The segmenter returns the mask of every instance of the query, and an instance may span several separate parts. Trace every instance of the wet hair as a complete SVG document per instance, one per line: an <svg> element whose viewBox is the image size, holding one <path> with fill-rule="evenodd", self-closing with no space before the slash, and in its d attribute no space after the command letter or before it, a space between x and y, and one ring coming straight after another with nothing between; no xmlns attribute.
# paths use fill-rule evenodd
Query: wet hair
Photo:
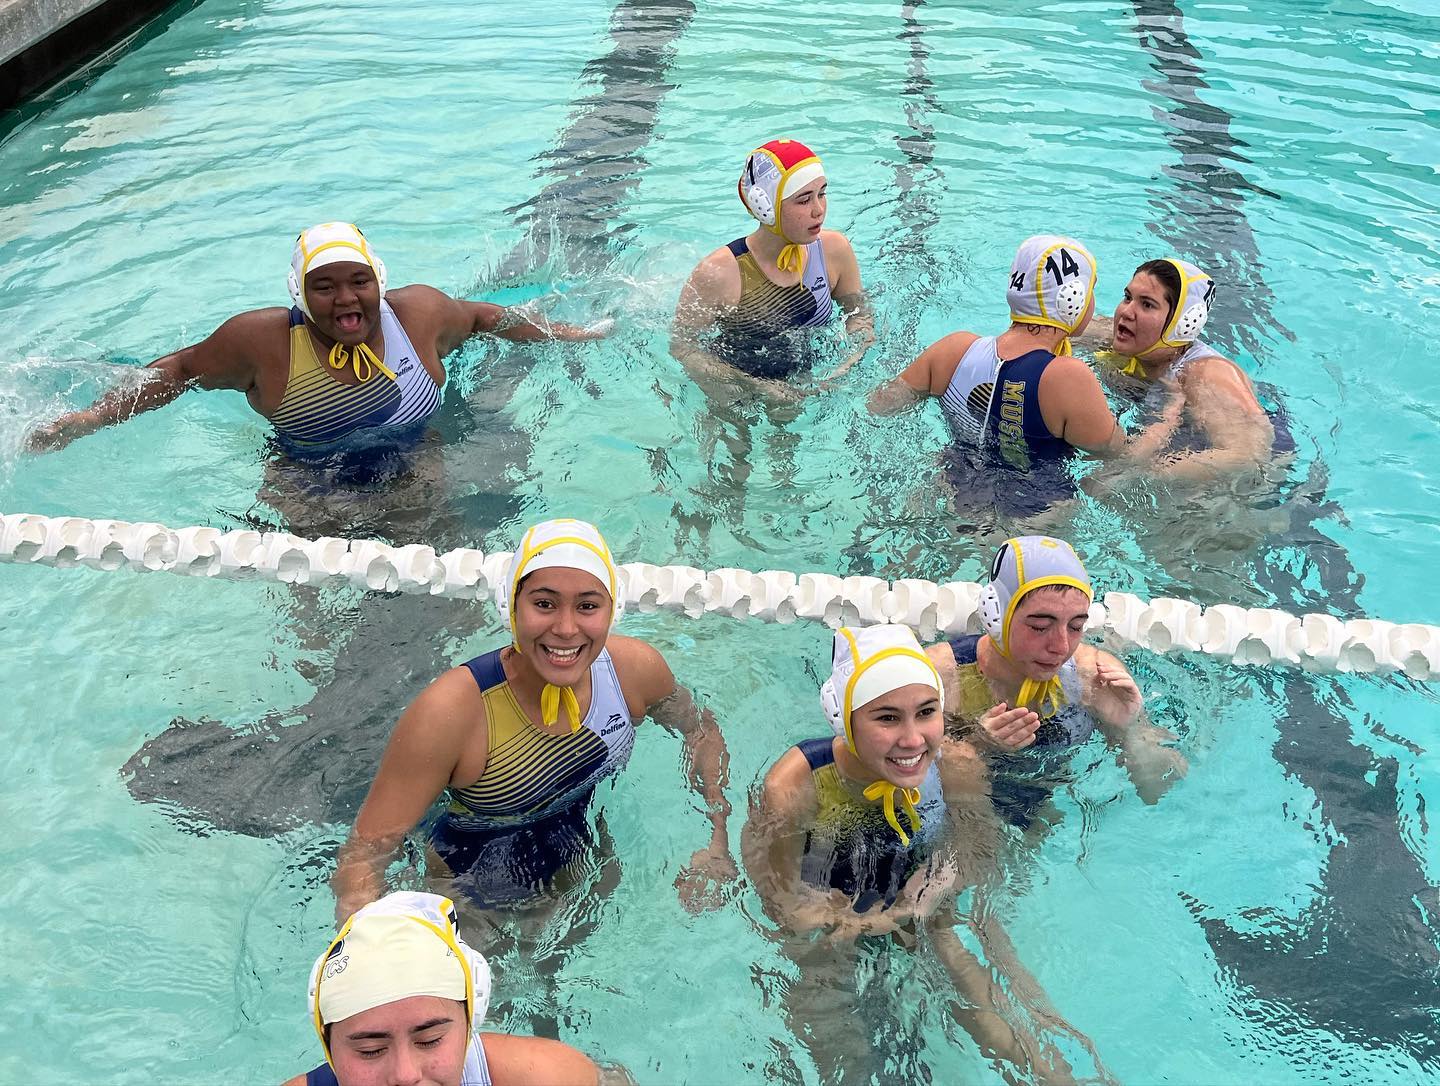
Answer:
<svg viewBox="0 0 1440 1086"><path fill-rule="evenodd" d="M1148 274L1159 282L1165 295L1168 308L1166 323L1173 317L1182 285L1180 273L1173 263L1164 259L1155 259L1143 263L1135 269L1135 274Z"/></svg>

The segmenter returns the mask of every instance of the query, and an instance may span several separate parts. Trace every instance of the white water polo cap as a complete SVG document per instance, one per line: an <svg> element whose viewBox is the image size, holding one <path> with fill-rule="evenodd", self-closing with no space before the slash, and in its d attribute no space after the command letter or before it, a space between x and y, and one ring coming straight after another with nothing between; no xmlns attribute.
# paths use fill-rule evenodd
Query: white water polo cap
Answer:
<svg viewBox="0 0 1440 1086"><path fill-rule="evenodd" d="M499 612L511 629L513 650L521 654L516 617L516 603L520 582L528 575L547 568L577 569L595 576L611 597L610 627L623 615L624 607L619 571L604 538L593 524L575 519L561 518L542 522L532 527L524 534L508 565L506 577L496 601ZM573 733L580 728L581 720L577 698L572 687L557 687L547 683L542 689L541 702L543 722L547 727L557 721L560 705L564 704Z"/></svg>
<svg viewBox="0 0 1440 1086"><path fill-rule="evenodd" d="M1069 543L1051 537L1034 535L1012 538L1001 545L992 562L989 581L982 590L979 599L979 610L986 632L1005 656L1010 654L1010 627L1016 607L1028 592L1047 585L1061 585L1078 589L1093 601L1093 589L1085 567Z"/></svg>
<svg viewBox="0 0 1440 1086"><path fill-rule="evenodd" d="M1187 347L1198 339L1208 320L1216 289L1214 281L1209 275L1191 263L1174 258L1166 258L1166 262L1175 267L1180 277L1180 288L1171 317L1157 342L1145 350L1142 355L1158 349Z"/></svg>
<svg viewBox="0 0 1440 1086"><path fill-rule="evenodd" d="M1012 265L1007 293L1012 322L1060 328L1069 336L1079 330L1093 300L1098 264L1087 248L1074 239L1052 235L1037 235L1026 239L1019 247ZM1068 340L1057 353L1069 354Z"/></svg>
<svg viewBox="0 0 1440 1086"><path fill-rule="evenodd" d="M935 690L943 705L943 685L937 670L908 626L887 624L861 628L840 627L834 637L831 675L821 687L821 704L835 734L845 740L852 753L857 752L850 718L854 710L893 690L914 684L928 685Z"/></svg>
<svg viewBox="0 0 1440 1086"><path fill-rule="evenodd" d="M491 973L486 959L459 939L457 911L450 899L432 893L395 892L358 910L347 920L324 954L317 959L310 976L308 1003L327 1061L334 1065L324 1027L376 1007L418 996L431 996L460 1001L466 1006L467 1030L473 1034L484 1021L491 993Z"/></svg>
<svg viewBox="0 0 1440 1086"><path fill-rule="evenodd" d="M332 263L347 262L366 264L374 271L382 297L386 291L387 275L385 264L373 251L359 228L352 224L341 222L330 222L316 225L302 231L295 242L288 279L288 288L292 301L308 317L313 319L304 296L303 284L308 273Z"/></svg>

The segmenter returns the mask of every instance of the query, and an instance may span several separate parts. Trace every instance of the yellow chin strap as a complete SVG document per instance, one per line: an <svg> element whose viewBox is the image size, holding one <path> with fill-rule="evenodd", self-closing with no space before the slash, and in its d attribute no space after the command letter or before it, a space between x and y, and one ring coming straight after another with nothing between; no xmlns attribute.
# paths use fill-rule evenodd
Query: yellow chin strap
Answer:
<svg viewBox="0 0 1440 1086"><path fill-rule="evenodd" d="M367 383L375 374L377 370L393 381L397 380L396 374L386 366L368 345L362 342L352 350L337 342L332 346L328 358L328 364L333 369L339 371L350 365L361 384Z"/></svg>
<svg viewBox="0 0 1440 1086"><path fill-rule="evenodd" d="M1095 352L1095 360L1108 369L1118 373L1133 377L1145 381L1151 380L1138 357L1122 355L1108 348Z"/></svg>
<svg viewBox="0 0 1440 1086"><path fill-rule="evenodd" d="M1054 715L1069 701L1057 676L1046 680L1024 679L1017 696L1017 708L1022 706L1034 709L1043 720Z"/></svg>
<svg viewBox="0 0 1440 1086"><path fill-rule="evenodd" d="M908 818L912 832L920 830L921 821L915 806L922 796L919 788L905 789L884 780L877 780L865 789L863 795L867 800L883 800L885 819L899 836L902 845L908 846L911 838L902 827L897 817L896 802L898 795L900 804Z"/></svg>
<svg viewBox="0 0 1440 1086"><path fill-rule="evenodd" d="M791 242L783 247L777 259L777 269L784 272L794 272L803 276L806 259L806 247Z"/></svg>
<svg viewBox="0 0 1440 1086"><path fill-rule="evenodd" d="M572 687L559 687L546 683L541 692L541 704L542 724L547 727L554 725L558 721L560 705L563 703L570 725L571 734L578 732L581 726L581 716L577 697Z"/></svg>

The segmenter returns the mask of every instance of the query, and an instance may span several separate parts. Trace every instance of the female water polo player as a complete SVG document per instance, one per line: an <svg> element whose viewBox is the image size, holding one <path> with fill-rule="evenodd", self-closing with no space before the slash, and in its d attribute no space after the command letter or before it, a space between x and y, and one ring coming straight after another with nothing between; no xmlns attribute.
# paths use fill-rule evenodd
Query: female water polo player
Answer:
<svg viewBox="0 0 1440 1086"><path fill-rule="evenodd" d="M1036 512L1076 491L1069 465L1077 450L1110 457L1125 448L1126 436L1109 407L1098 380L1084 363L1071 356L1070 338L1085 328L1093 313L1096 262L1085 247L1073 239L1047 235L1028 238L1020 246L1012 264L1007 292L1011 324L997 336L982 336L966 331L951 333L928 348L895 379L875 391L869 401L873 414L892 414L936 396L954 439L950 452L957 491L993 487L993 505L1002 512L1018 515Z"/></svg>
<svg viewBox="0 0 1440 1086"><path fill-rule="evenodd" d="M400 717L333 877L339 921L384 892L384 870L400 843L443 792L449 804L430 834L434 850L454 874L454 889L481 907L498 908L536 902L571 876L578 861L594 852L588 803L597 786L623 769L630 755L637 722L647 715L683 735L692 785L702 794L713 825L710 843L697 851L677 882L687 903L698 905L707 880L723 884L735 875L725 824L727 751L712 716L699 712L657 651L644 642L611 633L611 626L623 609L616 566L598 529L578 520L550 520L527 530L509 565L501 610L510 627L512 641L438 677Z"/></svg>
<svg viewBox="0 0 1440 1086"><path fill-rule="evenodd" d="M461 940L454 903L438 894L397 892L359 910L341 929L313 966L309 986L310 1017L325 1056L325 1063L288 1081L285 1086L593 1086L600 1080L597 1066L579 1051L553 1040L480 1031L490 1002L491 974L487 960Z"/></svg>
<svg viewBox="0 0 1440 1086"><path fill-rule="evenodd" d="M838 308L846 313L846 330L857 338L852 352L830 378L849 368L874 341L873 321L862 291L860 273L854 251L843 233L823 229L827 208L826 178L819 157L796 140L774 139L748 155L738 185L741 202L759 225L748 235L712 252L695 268L681 292L672 327L670 351L708 392L722 382L756 383L782 398L793 398L797 391L783 382L808 367L814 349L802 332L830 324Z"/></svg>
<svg viewBox="0 0 1440 1086"><path fill-rule="evenodd" d="M1026 1012L1089 1047L1089 1042L1050 1011L987 908L976 906L967 919L957 913L956 896L996 872L996 825L986 800L983 767L968 745L945 741L942 679L908 627L888 625L862 629L840 628L834 639L832 673L821 689L821 703L834 735L803 742L788 750L768 771L744 832L745 864L768 913L784 930L784 949L801 970L786 999L797 1037L808 1037L823 1081L870 1081L870 1040L895 1032L877 1021L881 1007L856 995L855 968L861 956L874 960L876 980L892 972L880 958L895 946L934 952L955 986L951 1011L988 1057L1039 1078L1067 1079L1070 1069L1058 1052L1038 1039L1014 1008L1027 995ZM955 933L960 923L969 926L990 964L982 964Z"/></svg>
<svg viewBox="0 0 1440 1086"><path fill-rule="evenodd" d="M1170 440L1183 421L1178 411L1168 415L1166 441L1157 451L1163 457L1157 473L1172 478L1204 480L1260 464L1295 447L1282 411L1271 417L1259 403L1250 379L1236 363L1199 338L1207 322L1216 291L1214 280L1196 266L1176 258L1150 260L1137 267L1112 318L1096 318L1085 338L1107 347L1096 358L1105 367L1146 384L1163 383L1177 386L1183 394L1184 417L1194 426L1194 440L1187 442L1183 435Z"/></svg>
<svg viewBox="0 0 1440 1086"><path fill-rule="evenodd" d="M986 632L932 645L926 652L945 682L949 711L959 736L992 755L994 800L998 809L1013 822L1026 827L1051 790L1032 778L1054 769L1033 757L1011 759L1003 756L1018 751L1063 752L1099 731L1115 749L1145 803L1154 803L1184 774L1188 765L1180 752L1163 744L1175 737L1145 720L1141 691L1123 664L1112 655L1081 642L1094 592L1086 569L1068 542L1044 536L1025 536L1007 540L996 553L979 605Z"/></svg>
<svg viewBox="0 0 1440 1086"><path fill-rule="evenodd" d="M189 388L241 390L253 410L268 420L286 452L310 458L366 441L415 438L439 406L446 373L442 359L472 336L485 333L512 340L585 340L603 337L604 329L533 323L520 314L489 303L457 300L430 286L414 285L387 291L387 269L356 226L333 221L308 228L295 241L288 281L291 309L267 308L234 315L205 340L151 362L142 385L108 393L88 409L72 412L36 430L28 440L33 451L61 448L76 438L169 403Z"/></svg>

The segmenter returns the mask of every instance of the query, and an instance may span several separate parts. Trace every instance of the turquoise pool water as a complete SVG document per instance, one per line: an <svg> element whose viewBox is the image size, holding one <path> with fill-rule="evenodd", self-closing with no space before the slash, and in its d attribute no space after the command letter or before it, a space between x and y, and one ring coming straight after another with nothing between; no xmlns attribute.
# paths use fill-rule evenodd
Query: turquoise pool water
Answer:
<svg viewBox="0 0 1440 1086"><path fill-rule="evenodd" d="M990 536L957 533L932 463L945 435L934 411L882 427L863 413L866 390L946 330L1001 321L1000 283L1017 239L1040 229L1077 233L1100 257L1102 306L1141 259L1175 250L1214 270L1227 288L1213 330L1289 407L1300 444L1293 502L1278 512L1141 495L1079 513L1072 535L1102 588L1440 622L1436 543L1440 391L1430 340L1440 309L1435 68L1440 20L1422 3L1286 3L1263 15L1225 4L1055 3L1012 14L1003 5L842 3L784 10L731 2L425 4L209 0L155 27L112 62L11 119L0 146L0 509L195 524L354 525L350 534L498 548L546 514L592 518L628 560L976 579ZM317 1061L302 1008L305 973L329 925L328 865L345 826L328 816L365 788L364 756L259 742L256 781L217 768L187 785L205 810L136 802L119 770L174 717L220 720L244 738L271 712L296 727L313 697L329 733L372 750L407 695L445 665L498 643L494 614L472 606L173 578L0 567L10 781L0 798L4 867L0 1082L274 1082ZM1020 860L997 911L1051 999L1124 1082L1440 1082L1439 841L1426 816L1440 795L1435 689L1395 679L1313 677L1133 652L1127 659L1191 762L1190 776L1155 808L1144 807L1099 746L1078 753L1060 827ZM282 303L289 246L300 225L340 216L362 224L399 282L540 305L563 319L615 313L622 330L602 348L468 346L452 369L438 449L409 488L379 503L281 501L267 467L266 430L238 396L201 395L38 460L18 453L24 430L246 308ZM603 802L624 875L590 938L563 965L558 1007L529 1007L529 964L501 956L500 993L560 1022L564 1038L627 1064L642 1083L730 1083L813 1074L775 1002L783 972L751 894L700 918L681 911L670 882L706 830L680 785L677 743L646 727L626 778ZM795 423L715 416L665 351L665 327L680 281L700 254L747 229L732 189L739 154L781 131L804 137L826 156L833 225L850 234L879 309L880 344L831 396L811 398ZM654 641L726 726L736 800L788 743L823 732L812 677L828 631L654 615L627 617L625 631ZM916 1051L936 1082L995 1080L944 1011L929 972L900 965L896 993L869 992L890 1047Z"/></svg>

